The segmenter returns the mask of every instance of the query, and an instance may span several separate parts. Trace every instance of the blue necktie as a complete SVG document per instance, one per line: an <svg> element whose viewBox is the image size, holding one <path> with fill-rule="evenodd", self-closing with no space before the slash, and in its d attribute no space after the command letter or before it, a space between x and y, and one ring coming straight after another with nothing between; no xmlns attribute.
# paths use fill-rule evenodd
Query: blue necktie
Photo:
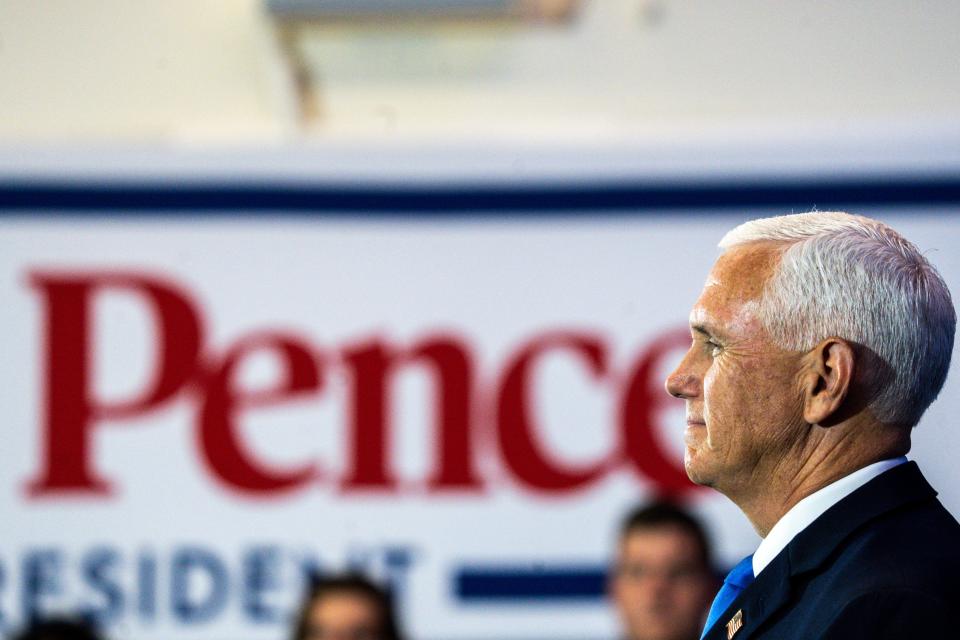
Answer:
<svg viewBox="0 0 960 640"><path fill-rule="evenodd" d="M754 581L752 562L752 554L739 562L729 573L724 580L723 584L715 598L711 606L701 638L711 629L718 619L743 590Z"/></svg>

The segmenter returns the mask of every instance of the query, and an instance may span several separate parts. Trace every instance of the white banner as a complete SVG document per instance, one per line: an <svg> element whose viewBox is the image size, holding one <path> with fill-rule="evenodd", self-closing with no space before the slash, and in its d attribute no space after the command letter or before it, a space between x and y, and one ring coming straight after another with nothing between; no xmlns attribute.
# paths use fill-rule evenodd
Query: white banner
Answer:
<svg viewBox="0 0 960 640"><path fill-rule="evenodd" d="M10 632L30 614L81 609L101 618L113 637L140 640L284 638L307 571L355 567L392 582L397 591L404 625L413 637L431 639L612 637L617 631L601 582L620 516L637 502L662 491L680 496L707 521L725 563L753 551L758 539L742 515L724 497L688 485L682 471L682 406L662 392L662 381L687 343L686 318L725 231L747 218L789 212L797 183L785 178L749 186L725 177L655 189L623 183L598 187L553 182L540 190L512 186L389 192L370 185L344 190L216 182L182 191L147 174L136 185L83 181L0 182L0 283L4 345L0 369L4 415L0 476L0 626ZM839 181L819 196L843 193L859 212L886 220L925 250L956 294L960 289L960 209L949 179L935 184L906 175L918 196L898 199L897 190L862 193L862 180ZM914 458L954 513L960 512L960 474L952 458L958 442L950 417L960 412L958 377L951 373L944 391L915 432ZM311 207L292 203L313 197L333 198ZM714 195L723 207L697 205Z"/></svg>

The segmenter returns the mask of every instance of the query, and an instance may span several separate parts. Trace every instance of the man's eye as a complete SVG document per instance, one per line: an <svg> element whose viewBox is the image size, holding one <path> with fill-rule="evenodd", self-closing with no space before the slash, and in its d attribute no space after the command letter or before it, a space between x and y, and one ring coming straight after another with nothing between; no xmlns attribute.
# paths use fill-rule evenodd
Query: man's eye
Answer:
<svg viewBox="0 0 960 640"><path fill-rule="evenodd" d="M621 574L632 580L639 580L643 578L647 575L647 571L645 567L637 565L625 565L620 568Z"/></svg>
<svg viewBox="0 0 960 640"><path fill-rule="evenodd" d="M720 354L721 350L721 346L713 341L708 340L706 343L712 357L716 357Z"/></svg>

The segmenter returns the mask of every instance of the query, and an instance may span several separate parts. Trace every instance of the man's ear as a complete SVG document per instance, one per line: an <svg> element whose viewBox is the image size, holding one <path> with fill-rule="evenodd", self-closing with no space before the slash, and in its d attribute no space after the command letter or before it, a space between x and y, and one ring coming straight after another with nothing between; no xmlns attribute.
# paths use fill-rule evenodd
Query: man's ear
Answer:
<svg viewBox="0 0 960 640"><path fill-rule="evenodd" d="M832 337L821 342L808 353L805 359L806 370L803 377L804 406L803 413L804 420L809 424L828 426L832 423L831 416L835 416L851 389L855 364L855 353L853 347L843 339Z"/></svg>

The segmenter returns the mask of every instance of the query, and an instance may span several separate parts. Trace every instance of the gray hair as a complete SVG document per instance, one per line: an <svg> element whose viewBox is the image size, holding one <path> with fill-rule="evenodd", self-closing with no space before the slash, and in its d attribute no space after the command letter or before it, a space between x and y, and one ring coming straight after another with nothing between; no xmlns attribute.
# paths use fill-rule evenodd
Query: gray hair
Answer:
<svg viewBox="0 0 960 640"><path fill-rule="evenodd" d="M880 221L840 212L814 212L752 220L728 232L718 245L724 250L751 242L770 241L784 243L782 257L759 302L759 317L777 345L787 350L807 350L829 337L839 337L865 348L881 361L879 367L857 373L870 395L869 408L880 422L914 426L942 388L950 363L956 323L956 316L949 290L938 272L911 242Z"/></svg>

